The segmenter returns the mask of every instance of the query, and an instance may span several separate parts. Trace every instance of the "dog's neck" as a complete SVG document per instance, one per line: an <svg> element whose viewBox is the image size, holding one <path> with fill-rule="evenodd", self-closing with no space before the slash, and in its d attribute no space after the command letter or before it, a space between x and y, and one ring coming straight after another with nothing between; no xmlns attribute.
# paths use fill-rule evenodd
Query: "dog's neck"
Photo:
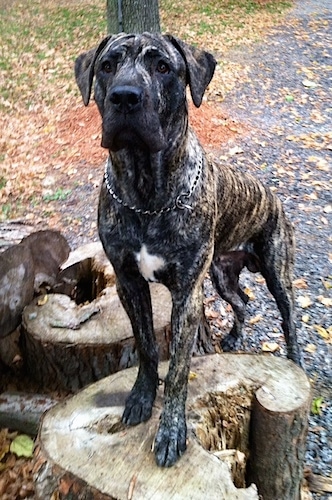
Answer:
<svg viewBox="0 0 332 500"><path fill-rule="evenodd" d="M198 171L201 167L196 167L202 156L200 146L194 134L189 128L187 122L184 124L184 133L172 134L165 149L156 153L146 150L128 147L115 152L110 151L106 174L108 189L114 198L120 200L125 206L136 207L145 210L159 210L183 193L188 193L192 188L194 181L196 187ZM193 170L188 174L182 166L189 163L193 165ZM196 149L192 147L196 144Z"/></svg>

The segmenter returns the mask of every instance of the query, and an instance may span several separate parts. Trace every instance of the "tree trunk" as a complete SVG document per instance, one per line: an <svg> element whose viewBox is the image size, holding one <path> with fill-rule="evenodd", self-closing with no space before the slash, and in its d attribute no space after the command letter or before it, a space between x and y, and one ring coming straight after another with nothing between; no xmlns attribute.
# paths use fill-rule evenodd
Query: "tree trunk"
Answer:
<svg viewBox="0 0 332 500"><path fill-rule="evenodd" d="M114 34L119 32L134 33L141 33L145 31L154 32L160 32L160 25L158 0L107 0L107 18L108 32Z"/></svg>
<svg viewBox="0 0 332 500"><path fill-rule="evenodd" d="M259 470L259 493L264 495L264 499L298 499L301 482L308 409L310 405L310 385L305 373L291 361L271 356L216 354L193 359L189 378L187 406L188 440L187 450L174 467L165 469L156 466L152 450L163 401L162 391L158 390L151 420L133 427L126 427L120 422L126 397L135 380L137 369L133 368L103 379L49 410L43 418L39 434L35 470L36 498L88 499L145 500L149 498L202 500L202 498L217 498L221 500L258 500L257 487L246 482L247 458L254 452L251 462L266 464L264 471ZM276 434L288 446L278 446L269 454L254 444L258 435L266 443L275 442ZM291 469L295 470L289 477L290 487L278 479ZM167 362L159 366L159 376L164 379L167 372ZM254 401L256 397L263 409L265 418L260 418L261 410ZM269 495L269 484L277 491L277 497ZM297 420L302 424L293 425Z"/></svg>

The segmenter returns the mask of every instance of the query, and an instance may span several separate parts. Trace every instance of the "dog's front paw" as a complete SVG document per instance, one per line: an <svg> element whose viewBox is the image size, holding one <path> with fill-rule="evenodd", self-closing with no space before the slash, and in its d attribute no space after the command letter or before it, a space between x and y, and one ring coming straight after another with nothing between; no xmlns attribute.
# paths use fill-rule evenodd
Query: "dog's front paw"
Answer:
<svg viewBox="0 0 332 500"><path fill-rule="evenodd" d="M126 424L131 426L136 425L147 420L151 417L153 403L155 398L154 394L146 392L133 388L129 396L126 401L125 408L122 418L122 422Z"/></svg>
<svg viewBox="0 0 332 500"><path fill-rule="evenodd" d="M176 418L172 420L168 420L168 425L162 420L155 439L154 447L155 457L157 465L164 467L171 467L186 450L186 444L187 430L185 418L184 416L180 418Z"/></svg>

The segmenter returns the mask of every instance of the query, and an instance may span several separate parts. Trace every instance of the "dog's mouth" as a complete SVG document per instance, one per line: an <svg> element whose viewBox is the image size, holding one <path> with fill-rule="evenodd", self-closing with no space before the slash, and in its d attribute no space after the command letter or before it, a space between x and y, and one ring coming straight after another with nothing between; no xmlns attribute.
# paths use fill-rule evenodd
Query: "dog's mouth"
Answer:
<svg viewBox="0 0 332 500"><path fill-rule="evenodd" d="M121 114L112 114L108 119L104 117L102 127L102 137L101 146L114 152L124 149L135 149L146 150L155 153L165 149L167 143L159 121L150 116L147 121L139 115L134 116L130 115L125 116Z"/></svg>
<svg viewBox="0 0 332 500"><path fill-rule="evenodd" d="M151 136L145 137L128 128L115 133L105 132L103 128L101 146L109 150L114 152L118 151L122 149L134 149L147 150L153 153L163 150L165 147L165 141L161 138Z"/></svg>

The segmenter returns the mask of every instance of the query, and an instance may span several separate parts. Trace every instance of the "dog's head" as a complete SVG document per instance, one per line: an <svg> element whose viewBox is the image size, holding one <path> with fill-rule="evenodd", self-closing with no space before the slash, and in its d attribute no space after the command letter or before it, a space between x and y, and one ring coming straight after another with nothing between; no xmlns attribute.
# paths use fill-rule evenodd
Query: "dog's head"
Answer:
<svg viewBox="0 0 332 500"><path fill-rule="evenodd" d="M164 35L145 33L141 35L123 34L106 37L99 46L79 56L75 64L75 75L85 106L89 103L94 76L95 80L94 94L96 103L103 119L102 132L102 146L114 151L131 146L155 152L165 149L179 117L186 115L186 86L189 85L194 104L199 107L206 89L213 76L216 62L211 54L197 49L170 35Z"/></svg>

